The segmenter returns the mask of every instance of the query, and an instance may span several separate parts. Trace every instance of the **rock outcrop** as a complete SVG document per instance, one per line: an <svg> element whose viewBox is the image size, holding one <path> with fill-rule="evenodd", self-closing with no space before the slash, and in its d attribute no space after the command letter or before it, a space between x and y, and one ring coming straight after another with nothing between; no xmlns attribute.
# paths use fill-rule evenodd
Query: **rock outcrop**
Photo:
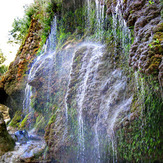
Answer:
<svg viewBox="0 0 163 163"><path fill-rule="evenodd" d="M151 80L159 81L161 86L163 86L163 63L162 59L163 47L163 26L160 15L161 7L159 0L150 1L146 0L107 0L107 14L111 16L115 16L118 9L119 13L134 34L134 40L131 46L129 60L130 68L123 63L127 63L125 48L121 46L122 39L116 40L116 31L119 35L123 35L119 29L112 31L114 38L108 38L107 47L100 44L89 43L81 44L65 44L61 49L54 52L49 51L42 56L31 69L32 77L28 80L32 93L30 104L35 110L34 116L36 123L33 127L41 129L42 134L45 130L44 138L48 147L46 158L53 161L70 162L96 162L97 160L105 162L112 162L115 154L118 161L131 161L135 162L142 159L146 161L153 159L154 161L163 159L160 155L160 126L160 118L159 114L162 103L157 99L159 90L158 85L153 92L151 86L148 90L148 85L131 71L131 66L135 71L139 71L143 74L155 76ZM6 95L4 99L7 106L11 106L11 115L22 108L23 100L25 71L28 75L28 70L27 66L32 62L39 47L40 38L38 34L40 27L38 21L33 19L29 31L29 33L24 43L20 48L15 60L10 66L9 70L2 79L0 85L0 89ZM82 6L83 2L81 0L73 1L63 0L63 7L67 13L67 17L73 19L72 12L67 10L75 10L74 1L78 6ZM20 111L13 119L12 125L18 127L25 127L26 121L29 126L31 121L28 122L28 114L22 122L22 115ZM75 27L71 21L67 20L66 30L73 32ZM6 134L6 127L2 118L2 134ZM62 41L62 37L66 37L64 31L59 41ZM128 47L130 46L130 41L127 41ZM139 153L140 146L143 150ZM45 147L41 148L41 154ZM151 88L150 95L147 94ZM2 135L3 140L6 136ZM93 19L91 24L95 23ZM157 127L157 131L153 130ZM119 151L116 154L115 150ZM127 40L128 38L122 38Z"/></svg>
<svg viewBox="0 0 163 163"><path fill-rule="evenodd" d="M122 9L123 16L126 20L128 27L130 27L134 29L134 43L133 43L130 51L130 55L129 64L135 69L137 69L143 73L155 75L162 74L161 66L160 68L159 65L160 65L163 55L163 23L161 19L161 15L160 15L162 7L159 0L151 1L151 4L150 2L145 0L137 1L133 1L127 0L123 6Z"/></svg>
<svg viewBox="0 0 163 163"><path fill-rule="evenodd" d="M134 41L131 47L130 52L129 65L134 68L133 69L137 71L137 70L145 74L149 75L153 75L156 77L155 80L160 80L160 84L162 85L162 73L163 73L161 64L163 56L163 22L161 19L161 12L162 6L160 1L158 0L153 1L143 0L125 0L123 1L117 0L115 1L108 1L108 9L106 13L111 14L115 12L115 8L118 7L118 10L121 10L121 13L123 17L126 21L127 25L134 33Z"/></svg>
<svg viewBox="0 0 163 163"><path fill-rule="evenodd" d="M10 113L13 118L13 115L17 110L22 108L25 84L24 80L26 79L26 73L28 73L28 67L34 58L40 46L39 44L41 39L38 34L41 28L40 27L38 20L32 19L31 24L29 28L29 32L20 48L19 49L16 56L15 60L10 64L9 69L3 77L2 75L2 78L0 82L0 90L3 94L3 99L2 103L7 105L7 106L11 108Z"/></svg>
<svg viewBox="0 0 163 163"><path fill-rule="evenodd" d="M4 120L6 124L11 120L10 117L9 112L9 108L7 106L0 104L0 112L2 112Z"/></svg>
<svg viewBox="0 0 163 163"><path fill-rule="evenodd" d="M0 156L6 152L14 149L15 143L11 136L9 134L7 130L5 122L3 118L3 115L0 111Z"/></svg>

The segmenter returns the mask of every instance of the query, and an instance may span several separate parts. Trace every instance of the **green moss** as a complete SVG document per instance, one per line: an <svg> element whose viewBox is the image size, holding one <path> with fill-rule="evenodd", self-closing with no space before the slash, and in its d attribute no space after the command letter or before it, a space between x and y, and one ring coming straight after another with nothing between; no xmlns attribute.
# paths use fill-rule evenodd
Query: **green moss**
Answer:
<svg viewBox="0 0 163 163"><path fill-rule="evenodd" d="M160 65L163 52L163 49L161 43L163 40L163 23L158 24L155 28L154 31L155 32L156 32L153 37L153 39L151 43L149 45L150 49L148 53L150 54L148 55L152 57L148 60L149 65L146 72L150 73L148 74L158 75L159 70L157 69L159 69L159 65Z"/></svg>
<svg viewBox="0 0 163 163"><path fill-rule="evenodd" d="M20 122L19 127L21 129L25 129L27 122L28 121L31 114L32 113L30 113L26 115L24 119Z"/></svg>
<svg viewBox="0 0 163 163"><path fill-rule="evenodd" d="M36 122L34 126L35 130L40 134L44 134L44 130L47 123L47 121L44 117L44 116L40 114L36 119Z"/></svg>
<svg viewBox="0 0 163 163"><path fill-rule="evenodd" d="M19 125L22 119L22 112L21 111L17 111L14 116L9 125L9 126L14 127L19 127Z"/></svg>
<svg viewBox="0 0 163 163"><path fill-rule="evenodd" d="M117 147L118 159L121 160L132 162L139 162L160 161L163 159L162 157L162 153L163 149L162 148L161 143L163 140L161 136L163 134L162 125L162 112L163 104L159 90L159 86L157 82L153 81L151 76L146 76L140 80L143 80L145 88L140 86L140 87L133 100L133 112L136 111L140 110L140 113L138 117L131 121L130 122L128 126L124 126L116 132L117 138Z"/></svg>
<svg viewBox="0 0 163 163"><path fill-rule="evenodd" d="M127 0L123 0L123 3L127 3Z"/></svg>
<svg viewBox="0 0 163 163"><path fill-rule="evenodd" d="M50 125L55 122L56 118L56 115L58 114L53 114L50 119L48 123L48 125Z"/></svg>
<svg viewBox="0 0 163 163"><path fill-rule="evenodd" d="M6 152L10 151L14 149L15 143L11 136L9 135L7 131L5 133L4 131L1 135L0 133L0 155L4 154Z"/></svg>

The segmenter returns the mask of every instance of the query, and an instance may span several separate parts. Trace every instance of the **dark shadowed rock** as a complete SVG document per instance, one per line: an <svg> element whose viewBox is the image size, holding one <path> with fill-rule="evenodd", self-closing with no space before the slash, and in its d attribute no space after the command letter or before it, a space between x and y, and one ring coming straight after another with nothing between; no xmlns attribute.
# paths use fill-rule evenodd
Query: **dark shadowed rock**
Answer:
<svg viewBox="0 0 163 163"><path fill-rule="evenodd" d="M14 141L7 131L6 125L4 120L3 117L2 113L0 111L0 155L4 154L6 152L14 149L15 143Z"/></svg>
<svg viewBox="0 0 163 163"><path fill-rule="evenodd" d="M21 131L20 129L20 131L16 131L15 134L15 136L18 142L24 144L22 143L26 143L28 140L29 139L28 132L25 130Z"/></svg>

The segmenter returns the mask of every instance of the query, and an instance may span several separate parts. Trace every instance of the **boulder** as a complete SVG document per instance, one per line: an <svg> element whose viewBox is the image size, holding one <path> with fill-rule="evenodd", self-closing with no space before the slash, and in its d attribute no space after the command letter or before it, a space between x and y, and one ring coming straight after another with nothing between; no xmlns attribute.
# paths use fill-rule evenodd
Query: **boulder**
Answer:
<svg viewBox="0 0 163 163"><path fill-rule="evenodd" d="M2 104L0 104L0 112L2 112L3 117L6 124L11 120L9 113L9 108L6 106Z"/></svg>
<svg viewBox="0 0 163 163"><path fill-rule="evenodd" d="M6 127L5 121L4 121L2 112L0 112L0 156L4 154L6 152L14 149L15 143L13 139L9 134Z"/></svg>

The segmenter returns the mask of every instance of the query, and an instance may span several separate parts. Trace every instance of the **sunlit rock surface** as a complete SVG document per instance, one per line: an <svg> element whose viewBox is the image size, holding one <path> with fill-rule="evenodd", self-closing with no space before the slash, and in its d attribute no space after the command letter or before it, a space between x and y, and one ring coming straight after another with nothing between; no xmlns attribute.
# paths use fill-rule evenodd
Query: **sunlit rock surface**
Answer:
<svg viewBox="0 0 163 163"><path fill-rule="evenodd" d="M10 117L9 112L9 108L7 106L0 104L0 112L2 112L4 120L6 124L11 120Z"/></svg>

